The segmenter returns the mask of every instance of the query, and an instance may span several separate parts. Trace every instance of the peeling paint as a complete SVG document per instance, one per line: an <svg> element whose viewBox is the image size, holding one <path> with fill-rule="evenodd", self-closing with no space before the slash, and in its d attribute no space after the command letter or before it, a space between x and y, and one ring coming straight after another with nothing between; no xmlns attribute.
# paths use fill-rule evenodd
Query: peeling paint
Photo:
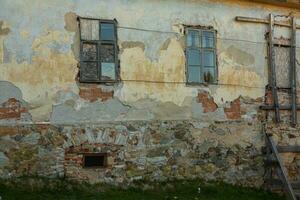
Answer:
<svg viewBox="0 0 300 200"><path fill-rule="evenodd" d="M20 32L20 36L24 39L28 39L30 37L30 33L31 32L27 31L24 30Z"/></svg>
<svg viewBox="0 0 300 200"><path fill-rule="evenodd" d="M35 120L49 120L53 107L61 104L64 100L56 98L58 93L75 95L65 104L70 107L78 106L77 102L83 101L79 94L82 85L77 83L79 52L79 33L77 16L82 16L106 19L118 19L118 35L121 83L114 85L110 90L114 92L113 98L117 99L122 103L133 106L142 101L150 101L158 107L168 107L179 112L193 107L198 109L193 113L189 112L185 117L202 116L204 110L195 100L200 90L205 90L210 94L216 104L217 109L208 115L224 118L225 114L221 108L227 102L232 102L240 96L256 99L264 96L264 88L267 82L266 46L241 42L245 38L255 41L264 41L266 26L254 24L242 24L235 22L234 17L240 15L265 18L271 11L280 14L293 10L284 8L281 13L278 7L270 6L263 7L259 4L255 5L249 2L223 1L206 0L201 2L192 0L186 2L169 0L162 2L126 2L119 0L114 1L111 5L118 4L107 9L107 2L96 2L97 6L93 3L80 0L75 2L55 0L41 4L38 10L37 6L29 7L27 5L40 5L34 0L30 0L30 4L22 2L14 5L5 2L0 13L1 20L0 49L0 80L8 81L21 90L23 94L22 98L30 104L30 112ZM212 85L186 86L186 69L184 25L211 26L217 30L218 84ZM145 109L131 109L129 114L144 113L148 120L156 117L163 118L162 113L156 114ZM15 9L20 11L14 16L6 18ZM166 113L165 118L177 114L171 111ZM148 7L158 7L149 11Z"/></svg>
<svg viewBox="0 0 300 200"><path fill-rule="evenodd" d="M4 22L2 21L0 21L0 36L4 36L9 34L10 33L10 29L8 27L4 27Z"/></svg>
<svg viewBox="0 0 300 200"><path fill-rule="evenodd" d="M135 41L125 41L127 42L122 42L121 47L122 45L122 50L128 48L133 48L138 47L142 49L144 52L145 48L145 44L141 42Z"/></svg>
<svg viewBox="0 0 300 200"><path fill-rule="evenodd" d="M226 56L232 60L233 60L233 62L237 63L244 66L250 66L254 64L255 60L254 56L248 53L233 46L230 46L226 51Z"/></svg>
<svg viewBox="0 0 300 200"><path fill-rule="evenodd" d="M184 52L179 42L176 38L172 38L168 47L166 50L161 50L158 62L152 62L144 53L141 48L136 48L125 49L121 56L121 79L124 80L122 89L116 92L116 96L125 101L135 101L142 99L148 98L164 102L173 102L178 105L182 104L186 96L196 96L196 88L187 88L185 85L185 69L182 67L185 63L185 57ZM136 88L133 91L132 88Z"/></svg>
<svg viewBox="0 0 300 200"><path fill-rule="evenodd" d="M53 102L52 98L58 90L70 89L68 90L78 91L75 79L78 70L77 67L77 62L74 58L72 52L61 53L66 51L64 45L72 39L67 35L57 31L52 32L48 31L45 35L35 39L32 44L32 48L34 52L32 59L32 63L25 62L21 63L17 63L14 59L11 63L5 63L1 65L1 69L0 80L6 80L11 82L22 90L25 100L31 103L31 108L36 109L39 107L47 107L46 111L43 108L37 112L37 115L49 116Z"/></svg>
<svg viewBox="0 0 300 200"><path fill-rule="evenodd" d="M163 44L160 48L161 52L163 50L167 50L170 44L171 40L169 37Z"/></svg>
<svg viewBox="0 0 300 200"><path fill-rule="evenodd" d="M72 32L76 32L78 29L77 17L76 13L72 12L69 12L65 14L64 18L65 22L65 26L64 28L68 31Z"/></svg>
<svg viewBox="0 0 300 200"><path fill-rule="evenodd" d="M5 58L4 51L5 51L4 38L7 37L7 36L10 32L10 28L7 27L9 26L5 23L3 22L5 21L0 21L0 64L2 64L3 63Z"/></svg>

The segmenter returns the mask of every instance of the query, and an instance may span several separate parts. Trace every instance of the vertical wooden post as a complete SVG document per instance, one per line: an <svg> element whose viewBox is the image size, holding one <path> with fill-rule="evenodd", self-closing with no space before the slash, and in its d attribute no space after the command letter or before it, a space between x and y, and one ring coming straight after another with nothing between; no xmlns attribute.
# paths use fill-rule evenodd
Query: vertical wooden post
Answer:
<svg viewBox="0 0 300 200"><path fill-rule="evenodd" d="M280 122L280 117L278 101L277 89L276 76L275 66L274 49L274 18L273 14L270 14L269 19L270 20L269 27L269 55L268 57L271 76L270 82L272 90L273 101L275 112L275 122L278 123Z"/></svg>
<svg viewBox="0 0 300 200"><path fill-rule="evenodd" d="M297 110L296 106L297 102L297 98L296 83L297 85L296 78L296 21L295 17L292 17L292 27L291 42L290 61L291 69L290 67L291 83L291 93L292 99L291 97L292 103L291 101L292 107L292 124L294 127L297 123Z"/></svg>
<svg viewBox="0 0 300 200"><path fill-rule="evenodd" d="M269 144L267 137L268 136L264 136L267 138L265 138L266 152L266 156L267 160L271 160L272 156L272 152L270 147ZM273 169L271 165L270 167L266 167L265 172L265 179L269 181L272 180L273 174ZM269 183L267 181L267 189L271 191L272 188L271 188ZM263 126L265 126L264 124ZM264 130L264 127L263 128Z"/></svg>

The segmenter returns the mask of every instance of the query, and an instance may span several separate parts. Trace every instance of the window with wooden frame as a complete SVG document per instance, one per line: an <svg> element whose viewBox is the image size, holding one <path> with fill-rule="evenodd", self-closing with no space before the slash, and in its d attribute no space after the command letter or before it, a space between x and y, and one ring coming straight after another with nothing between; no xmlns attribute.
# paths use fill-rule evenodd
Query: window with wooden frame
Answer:
<svg viewBox="0 0 300 200"><path fill-rule="evenodd" d="M186 56L187 84L215 83L217 82L217 72L216 49L216 31L208 29L188 28L186 30Z"/></svg>
<svg viewBox="0 0 300 200"><path fill-rule="evenodd" d="M105 20L79 17L80 35L80 82L95 83L101 83L116 82L118 79L118 58L117 35L117 24L116 20Z"/></svg>

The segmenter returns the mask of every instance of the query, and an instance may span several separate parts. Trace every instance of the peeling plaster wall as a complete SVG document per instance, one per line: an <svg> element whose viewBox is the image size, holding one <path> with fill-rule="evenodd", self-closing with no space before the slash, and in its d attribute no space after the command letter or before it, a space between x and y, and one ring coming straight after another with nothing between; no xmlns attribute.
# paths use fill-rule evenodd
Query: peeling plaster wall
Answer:
<svg viewBox="0 0 300 200"><path fill-rule="evenodd" d="M212 1L178 1L132 1L114 0L109 2L92 0L87 2L82 0L67 1L56 0L41 3L36 0L18 0L13 2L7 1L1 2L0 15L0 80L9 82L16 86L22 93L24 101L28 102L30 112L34 121L53 120L58 111L64 117L64 113L56 109L68 110L71 105L60 99L69 94L75 94L70 97L73 102L71 108L80 111L80 105L93 108L94 104L102 104L98 102L91 104L78 97L81 85L76 82L79 45L76 15L107 19L117 19L120 27L118 32L120 52L119 56L120 60L122 82L110 88L114 93L114 101L133 107L138 107L141 101L145 101L143 105L146 110L156 105L171 104L182 109L186 107L193 108L192 103L200 91L207 91L213 98L217 105L221 107L241 96L257 99L264 96L264 87L267 82L267 71L266 48L264 36L267 29L264 25L245 23L238 23L233 19L238 15L266 18L270 12L281 14L287 14L293 10L269 6L254 5L244 2L234 4L229 1L223 3ZM218 32L217 44L219 84L206 86L186 86L185 68L184 37L182 33L182 24L213 26ZM132 27L157 31L146 31L127 29L123 27ZM256 41L260 43L245 42L241 40ZM65 117L69 116L73 112L68 112ZM182 114L181 118L190 117ZM144 118L149 119L151 113ZM285 33L283 29L278 33Z"/></svg>
<svg viewBox="0 0 300 200"><path fill-rule="evenodd" d="M0 10L0 178L6 178L33 175L52 177L65 177L77 180L87 180L93 183L100 182L119 184L130 183L135 180L165 180L169 178L203 178L207 180L219 180L236 184L259 187L263 184L263 156L260 151L265 141L260 131L264 120L271 121L272 113L265 113L259 110L259 106L272 101L271 96L266 93L265 88L268 79L265 36L268 27L261 24L239 23L234 20L236 16L267 18L269 13L288 14L292 12L299 17L299 11L260 4L227 0L167 0L163 1L153 0L88 0L56 0L41 2L37 0L2 0ZM118 20L118 39L121 82L114 85L82 84L78 82L79 34L76 16ZM183 33L183 25L193 25L210 26L217 30L218 84L194 86L186 86L185 57L185 37ZM83 152L108 153L109 167L102 169L83 169L82 164ZM275 31L276 36L288 36L288 29L280 28ZM289 168L289 173L293 178L295 170ZM285 95L284 100L289 101Z"/></svg>

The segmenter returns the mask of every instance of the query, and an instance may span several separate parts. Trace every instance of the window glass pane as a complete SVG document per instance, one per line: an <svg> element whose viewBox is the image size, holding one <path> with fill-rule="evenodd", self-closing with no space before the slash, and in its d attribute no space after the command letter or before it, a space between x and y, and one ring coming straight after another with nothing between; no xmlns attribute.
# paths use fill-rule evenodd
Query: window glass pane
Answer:
<svg viewBox="0 0 300 200"><path fill-rule="evenodd" d="M200 50L188 50L188 65L201 65L201 59Z"/></svg>
<svg viewBox="0 0 300 200"><path fill-rule="evenodd" d="M99 21L97 20L92 20L80 19L81 39L82 38L84 40L99 40Z"/></svg>
<svg viewBox="0 0 300 200"><path fill-rule="evenodd" d="M101 40L114 40L115 38L114 33L115 35L114 30L114 24L108 23L101 23Z"/></svg>
<svg viewBox="0 0 300 200"><path fill-rule="evenodd" d="M204 66L213 67L215 66L215 58L214 51L204 51L203 54Z"/></svg>
<svg viewBox="0 0 300 200"><path fill-rule="evenodd" d="M200 83L201 81L201 67L199 66L189 66L188 69L188 82L193 83Z"/></svg>
<svg viewBox="0 0 300 200"><path fill-rule="evenodd" d="M213 83L215 80L215 68L205 67L203 69L203 78L204 82L209 83Z"/></svg>
<svg viewBox="0 0 300 200"><path fill-rule="evenodd" d="M115 61L115 57L114 46L112 45L107 44L109 45L104 44L106 45L101 45L100 50L100 57L102 62L113 62Z"/></svg>
<svg viewBox="0 0 300 200"><path fill-rule="evenodd" d="M209 31L203 31L202 34L202 44L203 46L201 47L206 48L214 48L215 44L214 45L215 41L214 43L215 38L214 37L214 33Z"/></svg>
<svg viewBox="0 0 300 200"><path fill-rule="evenodd" d="M94 61L98 60L97 59L97 46L96 44L84 43L83 42L82 51L83 60Z"/></svg>
<svg viewBox="0 0 300 200"><path fill-rule="evenodd" d="M188 33L187 42L187 46L190 47L200 47L200 40L199 31L191 30L189 30Z"/></svg>
<svg viewBox="0 0 300 200"><path fill-rule="evenodd" d="M115 80L115 63L101 63L101 80Z"/></svg>
<svg viewBox="0 0 300 200"><path fill-rule="evenodd" d="M86 81L93 81L98 80L98 67L96 62L83 62L82 64L81 62L80 70L81 80Z"/></svg>

